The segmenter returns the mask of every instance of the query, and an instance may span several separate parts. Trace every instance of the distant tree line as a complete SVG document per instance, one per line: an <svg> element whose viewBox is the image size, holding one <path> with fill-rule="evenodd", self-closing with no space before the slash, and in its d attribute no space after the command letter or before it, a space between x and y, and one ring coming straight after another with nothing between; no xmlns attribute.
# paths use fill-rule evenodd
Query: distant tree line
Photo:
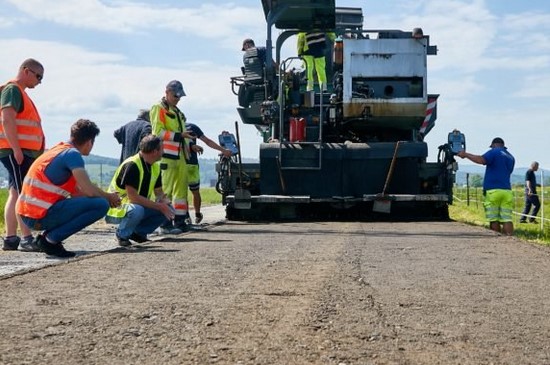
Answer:
<svg viewBox="0 0 550 365"><path fill-rule="evenodd" d="M84 156L87 171L92 181L101 187L106 188L110 182L119 163L119 159L112 158L94 155ZM218 161L217 159L200 159L201 186L207 187L211 186L211 180L217 180L217 174L215 168L215 166ZM8 174L3 165L0 164L0 181L4 182L8 180Z"/></svg>

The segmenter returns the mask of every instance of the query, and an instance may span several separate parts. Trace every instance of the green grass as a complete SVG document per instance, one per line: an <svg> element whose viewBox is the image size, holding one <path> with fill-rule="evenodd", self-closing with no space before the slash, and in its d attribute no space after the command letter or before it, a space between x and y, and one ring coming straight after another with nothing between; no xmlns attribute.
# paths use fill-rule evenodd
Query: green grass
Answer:
<svg viewBox="0 0 550 365"><path fill-rule="evenodd" d="M451 219L469 224L483 226L488 229L488 224L486 220L483 205L483 197L481 188L470 188L468 194L466 188L455 188L454 193L455 199L449 210ZM515 200L514 207L514 236L526 240L546 245L550 245L550 223L544 221L542 228L540 223L542 212L550 212L550 201L543 202L541 191L539 191L540 197L543 204L537 218L538 224L527 223L523 224L519 223L520 215L524 206L524 196L523 187L513 187ZM543 197L550 196L550 189L545 189ZM468 196L469 194L469 205L468 202Z"/></svg>
<svg viewBox="0 0 550 365"><path fill-rule="evenodd" d="M5 205L8 195L8 190L7 188L4 188L0 189L0 211L1 215L0 216L0 229L1 235L5 235L4 228L5 224L4 223L4 211Z"/></svg>
<svg viewBox="0 0 550 365"><path fill-rule="evenodd" d="M201 188L201 192L202 204L203 206L214 205L221 205L222 198L220 194L214 189L216 188Z"/></svg>

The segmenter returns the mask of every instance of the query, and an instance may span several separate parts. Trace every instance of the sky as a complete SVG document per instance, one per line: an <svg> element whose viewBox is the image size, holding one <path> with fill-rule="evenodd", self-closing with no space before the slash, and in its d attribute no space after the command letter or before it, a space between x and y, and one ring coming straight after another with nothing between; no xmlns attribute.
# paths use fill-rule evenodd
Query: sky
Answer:
<svg viewBox="0 0 550 365"><path fill-rule="evenodd" d="M119 158L120 148L113 136L114 130L136 117L139 110L155 104L163 95L166 84L174 78L181 81L187 94L178 105L186 115L188 122L195 123L214 141L222 130L235 131L237 98L231 91L229 77L239 75L242 62L241 44L244 38L253 37L258 45L265 45L267 28L260 0L216 1L212 0L194 1L159 0L149 1L87 0L0 0L0 81L6 81L14 77L21 62L29 56L38 60L46 67L42 84L28 92L38 108L42 118L48 147L68 138L70 125L80 118L92 119L102 129L91 154ZM336 6L362 7L364 16L364 29L410 29L420 27L438 49L438 55L428 57L428 93L439 95L436 125L425 139L429 147L429 161L436 161L438 146L447 142L448 133L456 128L466 135L466 149L471 153L484 154L494 136L502 137L516 160L516 167L528 167L532 160L540 161L541 168L550 168L549 144L550 102L550 2L546 0L375 0L336 0ZM254 126L239 124L243 158L258 158L260 138ZM283 57L294 56L295 40L291 38L284 44ZM217 152L206 147L205 158L216 158ZM459 160L459 164L473 164L467 160Z"/></svg>

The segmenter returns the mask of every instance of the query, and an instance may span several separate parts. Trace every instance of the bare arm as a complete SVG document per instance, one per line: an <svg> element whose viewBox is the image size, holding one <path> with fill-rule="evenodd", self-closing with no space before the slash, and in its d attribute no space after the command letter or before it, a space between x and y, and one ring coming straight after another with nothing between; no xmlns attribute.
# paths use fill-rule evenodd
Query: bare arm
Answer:
<svg viewBox="0 0 550 365"><path fill-rule="evenodd" d="M199 138L208 146L211 148L219 151L224 155L228 157L232 156L231 155L231 151L222 147L212 140L205 135Z"/></svg>
<svg viewBox="0 0 550 365"><path fill-rule="evenodd" d="M457 155L462 158L466 158L477 164L486 165L486 162L483 156L471 154L466 152L464 150L459 152L458 153Z"/></svg>
<svg viewBox="0 0 550 365"><path fill-rule="evenodd" d="M8 141L14 153L14 157L19 165L23 162L23 154L19 144L17 136L16 117L17 114L14 108L8 107L1 110L1 118L4 129L5 134Z"/></svg>
<svg viewBox="0 0 550 365"><path fill-rule="evenodd" d="M174 214L172 210L169 205L169 201L163 198L164 194L163 194L161 189L155 189L155 195L161 198L157 201L153 201L148 198L141 196L137 190L133 187L129 185L126 185L125 188L128 198L131 203L140 205L147 208L157 210L164 214L167 219L174 219Z"/></svg>
<svg viewBox="0 0 550 365"><path fill-rule="evenodd" d="M92 183L89 176L84 168L77 168L72 170L72 174L76 180L78 188L81 194L81 195L89 197L102 197L108 200L111 207L115 207L120 205L120 198L117 193L109 193L102 190Z"/></svg>

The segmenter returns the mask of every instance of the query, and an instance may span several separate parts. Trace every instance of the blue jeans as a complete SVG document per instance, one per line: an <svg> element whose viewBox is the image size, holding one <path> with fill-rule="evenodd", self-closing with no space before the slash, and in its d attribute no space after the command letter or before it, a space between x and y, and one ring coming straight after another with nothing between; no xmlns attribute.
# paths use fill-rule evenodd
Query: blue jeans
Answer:
<svg viewBox="0 0 550 365"><path fill-rule="evenodd" d="M137 204L129 204L125 217L119 219L108 216L106 218L106 223L119 224L116 233L117 237L125 239L129 238L132 233L135 233L141 236L145 236L156 230L166 219L163 213L157 210L147 208Z"/></svg>
<svg viewBox="0 0 550 365"><path fill-rule="evenodd" d="M56 203L49 208L45 217L37 219L21 216L24 223L30 228L36 230L44 230L48 238L52 241L57 242L61 242L72 235L80 231L105 216L109 208L109 203L106 198L96 197L75 197L62 200Z"/></svg>

